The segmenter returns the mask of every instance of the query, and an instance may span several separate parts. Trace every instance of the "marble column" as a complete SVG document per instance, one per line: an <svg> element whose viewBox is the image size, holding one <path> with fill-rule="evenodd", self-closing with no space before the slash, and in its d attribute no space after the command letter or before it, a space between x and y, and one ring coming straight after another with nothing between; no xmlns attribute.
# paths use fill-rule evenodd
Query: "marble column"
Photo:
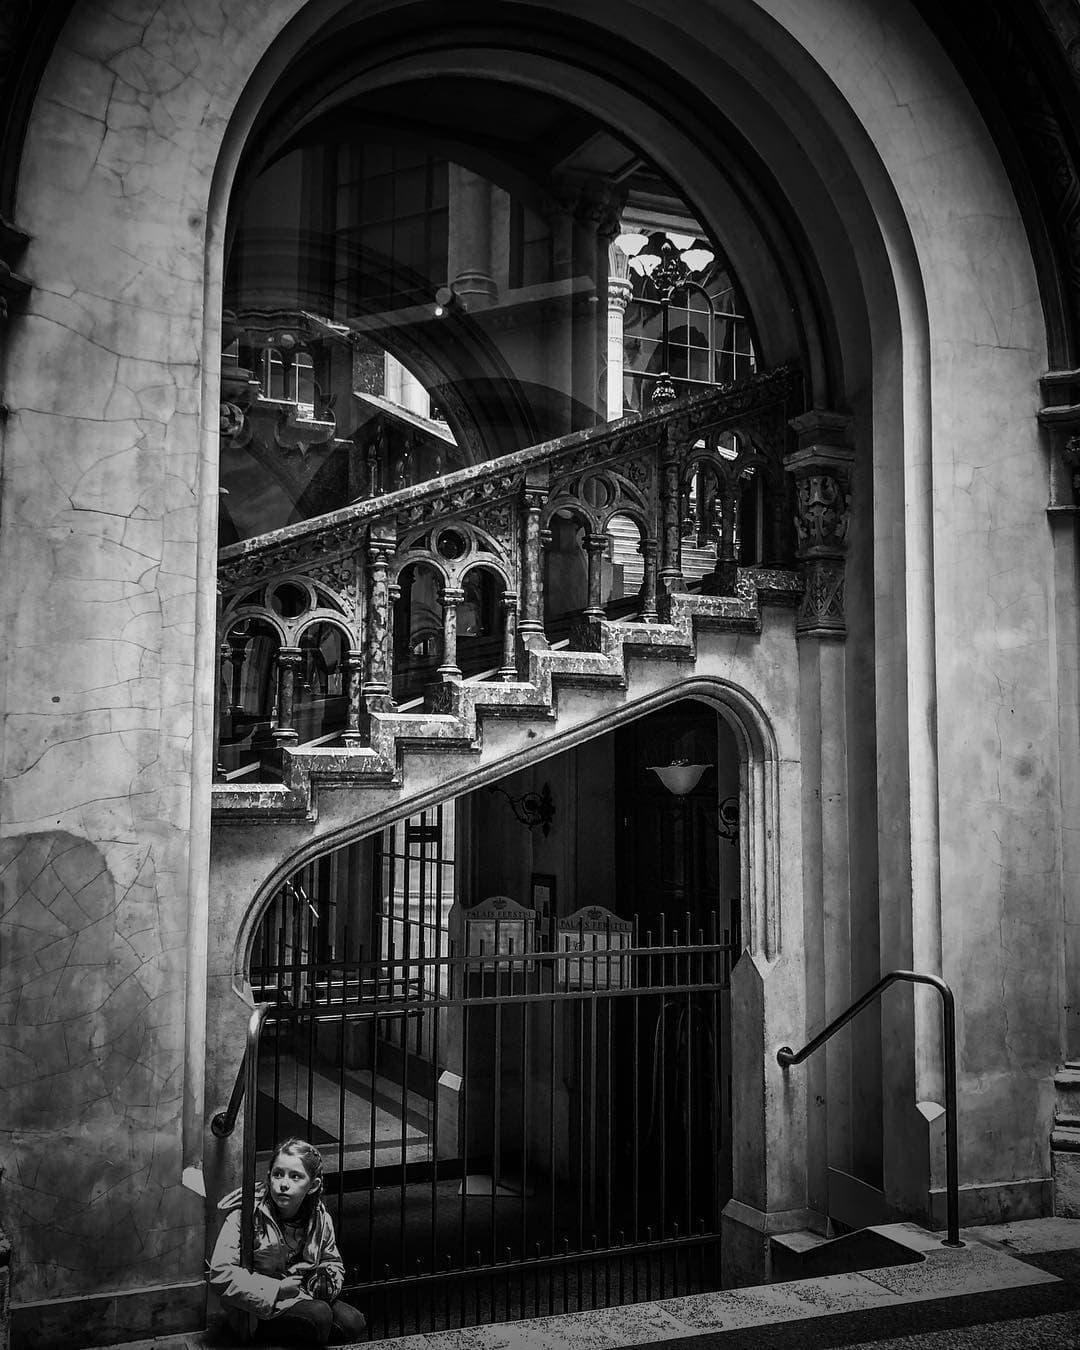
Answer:
<svg viewBox="0 0 1080 1350"><path fill-rule="evenodd" d="M499 679L505 683L517 679L516 656L516 645L518 598L517 593L506 591L501 597L503 644L503 663L499 672Z"/></svg>
<svg viewBox="0 0 1080 1350"><path fill-rule="evenodd" d="M603 561L609 542L607 534L590 533L586 535L588 603L584 613L587 620L598 620L606 617L602 602L602 575Z"/></svg>
<svg viewBox="0 0 1080 1350"><path fill-rule="evenodd" d="M520 504L521 537L520 560L521 592L521 607L517 630L523 648L547 646L543 623L543 559L540 521L547 494L546 482L527 481Z"/></svg>
<svg viewBox="0 0 1080 1350"><path fill-rule="evenodd" d="M436 673L443 682L461 681L462 673L457 663L457 620L458 606L464 598L464 591L461 587L444 586L442 592L443 616L443 652L442 659Z"/></svg>
<svg viewBox="0 0 1080 1350"><path fill-rule="evenodd" d="M389 564L397 543L388 538L372 537L367 546L367 584L364 635L364 677L361 696L362 718L376 712L390 712L395 706L392 696L392 658L391 654L392 630L391 588L389 584Z"/></svg>
<svg viewBox="0 0 1080 1350"><path fill-rule="evenodd" d="M229 711L234 713L243 711L242 690L242 674L247 652L247 639L230 637L225 647L231 667L229 692Z"/></svg>
<svg viewBox="0 0 1080 1350"><path fill-rule="evenodd" d="M671 594L687 589L681 570L681 525L680 514L681 498L679 476L679 451L669 432L661 449L660 474L660 491L661 523L659 585L663 617L667 618L667 609Z"/></svg>
<svg viewBox="0 0 1080 1350"><path fill-rule="evenodd" d="M294 722L295 712L295 677L300 665L302 654L299 647L282 646L277 652L278 706L277 724L273 732L274 743L280 747L296 744L299 738Z"/></svg>
<svg viewBox="0 0 1080 1350"><path fill-rule="evenodd" d="M448 273L450 286L458 301L468 313L492 307L498 300L497 285L493 275L492 252L492 188L488 179L460 165L450 164L449 169L448 222Z"/></svg>
<svg viewBox="0 0 1080 1350"><path fill-rule="evenodd" d="M347 725L342 737L343 743L347 746L354 747L362 744L363 737L361 720L362 716L362 692L364 659L363 652L359 650L349 650L346 656Z"/></svg>
<svg viewBox="0 0 1080 1350"><path fill-rule="evenodd" d="M623 416L624 380L624 316L633 288L629 277L627 255L613 242L609 249L609 272L607 286L608 320L607 325L606 414L608 422Z"/></svg>
<svg viewBox="0 0 1080 1350"><path fill-rule="evenodd" d="M658 619L657 594L657 563L659 547L657 540L652 538L642 539L639 549L644 559L644 572L642 592L642 605L641 620L645 623L656 623Z"/></svg>

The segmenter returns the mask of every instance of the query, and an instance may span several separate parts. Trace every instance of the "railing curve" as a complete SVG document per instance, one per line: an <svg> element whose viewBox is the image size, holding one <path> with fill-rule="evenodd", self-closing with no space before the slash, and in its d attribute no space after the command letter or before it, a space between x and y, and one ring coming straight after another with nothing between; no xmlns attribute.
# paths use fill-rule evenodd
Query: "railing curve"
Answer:
<svg viewBox="0 0 1080 1350"><path fill-rule="evenodd" d="M939 976L907 970L896 970L887 974L797 1052L785 1045L777 1051L777 1061L785 1070L804 1061L891 985L897 982L926 985L936 990L942 1001L946 1144L947 1237L942 1244L949 1247L961 1247L965 1244L959 1239L958 1196L958 1141L955 1042L955 1005L953 993L946 981Z"/></svg>
<svg viewBox="0 0 1080 1350"><path fill-rule="evenodd" d="M213 1116L210 1127L215 1137L224 1139L233 1133L242 1101L246 1097L249 1105L244 1118L242 1159L242 1192L240 1254L241 1265L249 1270L253 1268L254 1246L254 1198L256 1151L256 1109L258 1086L258 1055L263 1025L273 1005L262 1002L253 1009L248 1022L244 1054L227 1107Z"/></svg>

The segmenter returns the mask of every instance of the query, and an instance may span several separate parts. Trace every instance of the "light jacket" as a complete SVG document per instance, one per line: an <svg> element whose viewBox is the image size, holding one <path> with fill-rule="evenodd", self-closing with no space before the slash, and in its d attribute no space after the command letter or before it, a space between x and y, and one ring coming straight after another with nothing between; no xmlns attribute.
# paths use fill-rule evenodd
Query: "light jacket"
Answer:
<svg viewBox="0 0 1080 1350"><path fill-rule="evenodd" d="M242 1190L238 1189L223 1198L218 1206L226 1215L210 1260L209 1283L224 1307L263 1319L280 1316L298 1303L313 1297L303 1288L294 1296L277 1301L278 1288L287 1274L303 1281L310 1272L319 1269L329 1276L330 1290L326 1301L333 1301L339 1294L344 1281L344 1266L336 1244L333 1222L321 1200L316 1203L299 1253L289 1260L289 1252L264 1182L255 1187L253 1270L249 1271L240 1264L240 1229Z"/></svg>

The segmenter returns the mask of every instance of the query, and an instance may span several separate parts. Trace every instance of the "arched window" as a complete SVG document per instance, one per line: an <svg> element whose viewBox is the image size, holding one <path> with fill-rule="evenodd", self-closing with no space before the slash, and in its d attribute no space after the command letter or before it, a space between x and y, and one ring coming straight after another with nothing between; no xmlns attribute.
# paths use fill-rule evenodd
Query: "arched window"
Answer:
<svg viewBox="0 0 1080 1350"><path fill-rule="evenodd" d="M281 401L286 399L285 368L281 352L274 348L265 348L262 354L260 376L262 394L264 398Z"/></svg>
<svg viewBox="0 0 1080 1350"><path fill-rule="evenodd" d="M744 378L755 370L755 356L749 326L728 270L712 258L696 271L690 271L672 295L669 305L669 348L668 371L679 394L715 384L730 383ZM633 288L623 323L624 367L624 406L626 411L647 411L652 390L663 369L662 306L660 295L647 270L630 265L628 276Z"/></svg>

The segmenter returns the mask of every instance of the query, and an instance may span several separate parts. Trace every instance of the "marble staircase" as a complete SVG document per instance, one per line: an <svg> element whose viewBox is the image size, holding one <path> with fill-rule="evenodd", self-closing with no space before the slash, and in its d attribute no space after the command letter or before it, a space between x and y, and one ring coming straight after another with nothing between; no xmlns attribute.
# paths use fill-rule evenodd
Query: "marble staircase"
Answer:
<svg viewBox="0 0 1080 1350"><path fill-rule="evenodd" d="M672 595L668 622L593 619L577 633L574 649L552 649L544 642L526 648L524 680L452 680L430 686L422 710L373 711L367 718L366 744L286 747L281 751L284 768L281 782L215 782L211 799L215 818L221 823L312 819L317 815L319 790L395 788L409 796L417 762L437 750L444 779L453 778L478 756L488 726L502 719L534 723L547 737L560 731L560 696L571 690L600 691L592 715L611 712L627 700L631 662L667 662L673 680L685 680L697 673L699 637L705 631L760 635L764 606L795 607L803 587L797 573L767 569L740 569L734 595L715 595L685 592Z"/></svg>

